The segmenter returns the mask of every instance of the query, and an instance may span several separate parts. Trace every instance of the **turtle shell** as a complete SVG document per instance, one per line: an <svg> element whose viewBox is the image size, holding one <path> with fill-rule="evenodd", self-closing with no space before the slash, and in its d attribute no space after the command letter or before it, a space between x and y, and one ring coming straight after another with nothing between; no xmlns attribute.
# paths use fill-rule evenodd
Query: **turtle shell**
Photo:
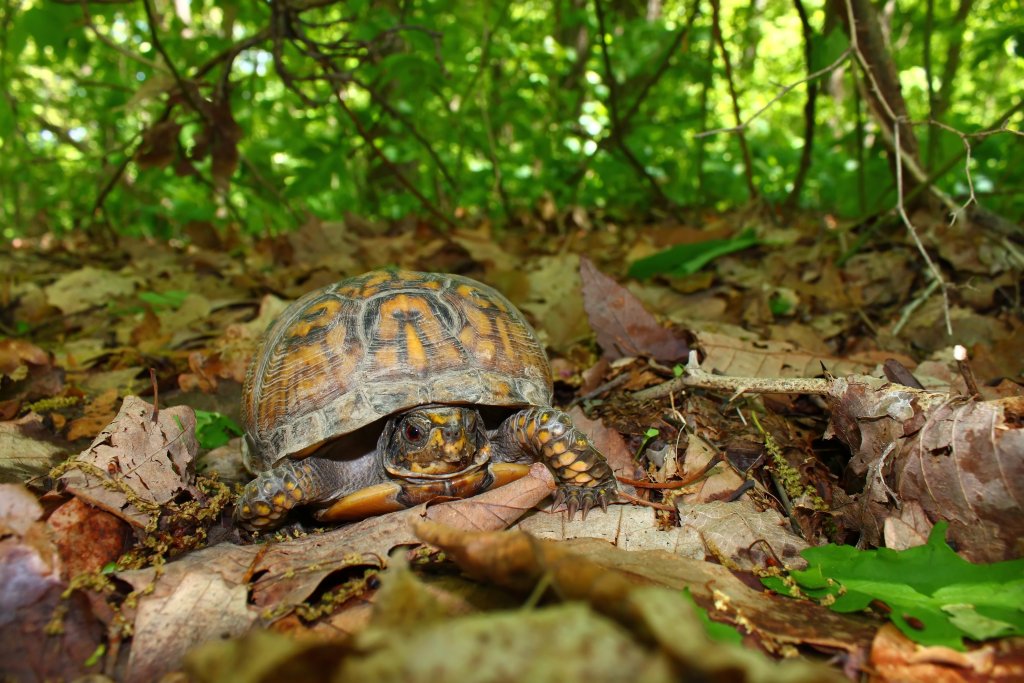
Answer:
<svg viewBox="0 0 1024 683"><path fill-rule="evenodd" d="M353 277L311 292L292 303L270 328L248 370L243 393L246 465L253 471L267 470L285 457L305 457L327 442L357 430L391 414L426 404L456 404L515 407L550 404L552 396L551 370L537 336L520 312L501 294L480 282L459 275L382 270Z"/></svg>

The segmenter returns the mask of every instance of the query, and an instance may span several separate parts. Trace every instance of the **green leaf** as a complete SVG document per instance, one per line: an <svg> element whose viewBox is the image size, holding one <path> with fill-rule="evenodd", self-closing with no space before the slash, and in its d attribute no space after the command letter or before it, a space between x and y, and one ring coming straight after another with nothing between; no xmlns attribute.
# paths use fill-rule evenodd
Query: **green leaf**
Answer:
<svg viewBox="0 0 1024 683"><path fill-rule="evenodd" d="M168 309L177 310L189 295L189 292L177 290L170 290L163 292L143 292L138 295L139 299L148 304L155 310L161 310Z"/></svg>
<svg viewBox="0 0 1024 683"><path fill-rule="evenodd" d="M717 257L745 249L760 243L752 228L748 228L740 234L730 239L714 239L697 243L678 245L634 262L629 268L628 275L635 278L644 279L660 274L679 276L695 273Z"/></svg>
<svg viewBox="0 0 1024 683"><path fill-rule="evenodd" d="M733 643L738 644L742 643L742 634L734 627L728 624L712 620L705 609L698 604L694 599L690 590L687 588L682 592L692 605L698 617L703 624L709 637L715 641Z"/></svg>
<svg viewBox="0 0 1024 683"><path fill-rule="evenodd" d="M790 576L805 594L817 598L830 597L832 609L841 613L863 610L876 600L890 607L890 620L909 638L924 645L940 645L963 651L963 637L979 640L999 636L1024 635L1024 559L988 564L973 564L958 556L944 541L947 522L940 522L935 525L926 544L901 551L882 549L861 551L849 546L826 545L805 550L800 554L810 563L806 570L790 572ZM780 578L762 579L764 586L787 596L791 591Z"/></svg>
<svg viewBox="0 0 1024 683"><path fill-rule="evenodd" d="M196 435L200 446L205 449L212 449L224 445L233 437L242 435L242 428L230 418L220 413L205 411L196 409Z"/></svg>

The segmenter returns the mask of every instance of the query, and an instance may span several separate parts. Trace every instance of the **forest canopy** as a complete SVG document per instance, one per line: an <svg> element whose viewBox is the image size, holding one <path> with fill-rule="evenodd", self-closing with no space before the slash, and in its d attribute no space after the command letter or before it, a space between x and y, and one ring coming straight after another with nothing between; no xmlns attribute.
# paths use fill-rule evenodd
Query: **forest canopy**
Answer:
<svg viewBox="0 0 1024 683"><path fill-rule="evenodd" d="M579 206L620 218L644 219L688 207L727 209L756 201L854 218L891 209L897 202L897 169L906 189L932 184L959 206L971 199L1012 220L1024 215L1020 155L1024 61L1024 17L1016 0L907 0L897 3L736 0L701 2L523 2L285 0L272 2L69 2L5 0L0 13L4 98L0 105L0 218L5 238L99 226L117 233L172 237L195 221L265 235L300 225L307 216L397 218L417 214L442 224L468 219L513 222L524 212ZM850 40L849 21L866 29Z"/></svg>

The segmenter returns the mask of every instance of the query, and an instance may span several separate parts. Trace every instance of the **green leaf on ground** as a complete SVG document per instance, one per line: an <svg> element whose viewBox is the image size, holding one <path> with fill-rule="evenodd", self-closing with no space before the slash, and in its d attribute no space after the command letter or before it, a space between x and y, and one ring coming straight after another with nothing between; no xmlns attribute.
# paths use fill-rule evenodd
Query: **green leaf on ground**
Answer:
<svg viewBox="0 0 1024 683"><path fill-rule="evenodd" d="M877 600L890 608L889 618L909 639L924 645L940 645L964 651L963 637L976 640L1024 634L1024 559L988 564L975 564L961 558L945 542L946 521L935 525L926 544L901 551L888 549L858 550L850 546L827 545L806 549L800 554L810 563L806 570L789 572L791 577L805 594L829 604L837 612L851 612L864 609ZM765 586L783 595L791 594L789 586L779 577L762 578Z"/></svg>
<svg viewBox="0 0 1024 683"><path fill-rule="evenodd" d="M181 306L190 293L186 291L174 290L169 290L164 292L142 292L138 294L138 298L149 305L155 310L163 310L167 309L176 310Z"/></svg>
<svg viewBox="0 0 1024 683"><path fill-rule="evenodd" d="M683 592L688 601L691 603L698 617L703 624L709 637L716 641L738 644L742 643L743 636L736 628L729 624L712 620L705 609L700 606L694 599L689 589L684 589Z"/></svg>
<svg viewBox="0 0 1024 683"><path fill-rule="evenodd" d="M655 275L664 274L674 276L693 274L718 257L754 246L760 243L752 228L748 228L740 234L728 239L714 239L696 243L676 245L665 250L634 262L629 268L628 276L640 279L646 279Z"/></svg>
<svg viewBox="0 0 1024 683"><path fill-rule="evenodd" d="M205 411L196 409L196 436L201 448L208 449L216 448L225 444L234 436L241 436L243 432L240 426L230 418L220 413Z"/></svg>

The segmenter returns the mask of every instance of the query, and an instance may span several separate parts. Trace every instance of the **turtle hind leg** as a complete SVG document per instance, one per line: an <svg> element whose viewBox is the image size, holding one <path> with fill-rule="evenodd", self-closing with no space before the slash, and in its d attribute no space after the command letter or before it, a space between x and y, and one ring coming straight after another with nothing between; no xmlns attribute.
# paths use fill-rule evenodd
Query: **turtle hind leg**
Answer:
<svg viewBox="0 0 1024 683"><path fill-rule="evenodd" d="M607 505L617 499L618 487L611 467L585 434L574 426L569 414L551 407L539 406L524 409L509 417L500 427L496 436L498 448L505 460L516 460L522 454L544 462L553 473L559 484L554 498L556 507L564 501L571 521L577 511L582 511L583 519L595 504L607 510Z"/></svg>

